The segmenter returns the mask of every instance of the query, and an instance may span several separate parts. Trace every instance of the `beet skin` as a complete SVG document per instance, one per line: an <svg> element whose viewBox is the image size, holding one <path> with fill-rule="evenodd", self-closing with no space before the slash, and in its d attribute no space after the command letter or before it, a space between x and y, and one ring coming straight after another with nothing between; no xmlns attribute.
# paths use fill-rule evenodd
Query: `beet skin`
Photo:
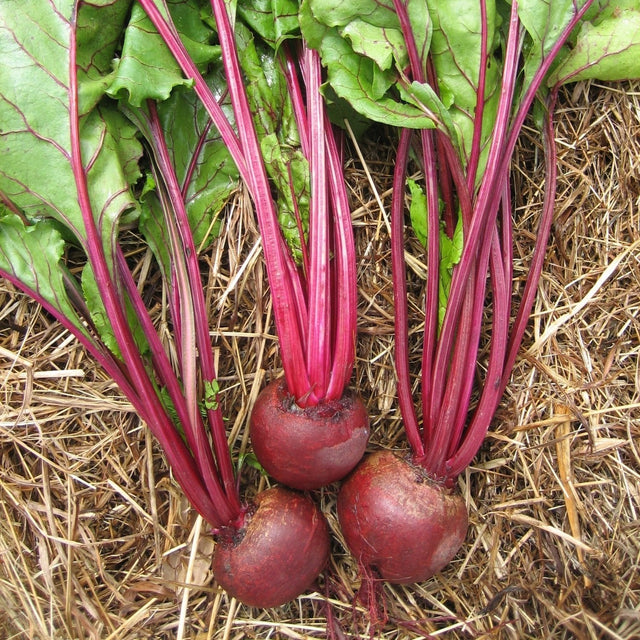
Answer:
<svg viewBox="0 0 640 640"><path fill-rule="evenodd" d="M279 606L295 598L310 588L328 561L330 545L328 527L325 517L312 500L305 495L282 488L276 487L258 494L253 507L247 512L244 525L240 530L225 529L220 533L213 560L213 567L216 580L229 594L247 605L262 608Z"/></svg>
<svg viewBox="0 0 640 640"><path fill-rule="evenodd" d="M337 512L342 531L350 551L364 565L376 570L385 581L398 584L424 581L445 567L455 555L464 541L468 525L467 509L461 496L449 491L429 478L423 469L387 451L379 451L366 457L343 484L338 495Z"/></svg>
<svg viewBox="0 0 640 640"><path fill-rule="evenodd" d="M258 461L271 476L279 482L290 487L302 490L315 489L343 478L356 466L363 456L369 438L369 422L365 406L358 397L346 392L340 400L324 402L316 406L301 409L288 391L283 378L270 383L260 394L253 409L250 424L250 432L253 449Z"/></svg>

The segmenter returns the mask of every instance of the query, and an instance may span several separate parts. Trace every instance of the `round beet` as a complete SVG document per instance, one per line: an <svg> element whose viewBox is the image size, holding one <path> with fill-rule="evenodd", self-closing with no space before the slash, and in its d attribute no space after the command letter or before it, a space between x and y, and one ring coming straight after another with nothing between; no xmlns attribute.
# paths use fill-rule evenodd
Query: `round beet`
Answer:
<svg viewBox="0 0 640 640"><path fill-rule="evenodd" d="M220 536L214 553L213 566L215 576L218 582L228 593L247 605L263 608L279 606L295 598L310 588L328 561L330 545L328 527L325 517L311 499L304 495L282 488L271 488L257 495L252 508L247 512L244 525L240 530L224 530Z"/></svg>
<svg viewBox="0 0 640 640"><path fill-rule="evenodd" d="M464 541L468 525L467 511L463 498L430 479L424 470L388 451L380 451L367 456L345 481L338 494L337 511L342 531L350 551L364 565L375 569L384 580L398 584L424 581L442 569L455 555Z"/></svg>
<svg viewBox="0 0 640 640"><path fill-rule="evenodd" d="M288 391L282 378L271 383L262 390L255 404L250 421L250 432L254 453L265 470L280 483L301 490L315 489L343 478L353 469L363 456L369 438L369 423L365 405L356 395L346 392L340 400L324 402L316 406L301 409Z"/></svg>

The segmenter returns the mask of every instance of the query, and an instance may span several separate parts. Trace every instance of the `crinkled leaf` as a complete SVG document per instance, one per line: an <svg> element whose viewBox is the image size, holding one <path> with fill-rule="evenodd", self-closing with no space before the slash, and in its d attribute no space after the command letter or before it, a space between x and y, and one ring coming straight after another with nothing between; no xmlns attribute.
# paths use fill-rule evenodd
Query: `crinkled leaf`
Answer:
<svg viewBox="0 0 640 640"><path fill-rule="evenodd" d="M4 272L30 290L35 292L62 316L66 317L84 335L89 336L69 298L65 285L65 270L61 261L65 250L65 242L60 233L51 220L43 220L27 226L14 214L0 212L0 271ZM70 275L68 282L72 282Z"/></svg>
<svg viewBox="0 0 640 640"><path fill-rule="evenodd" d="M81 4L78 19L77 52L77 62L80 85L80 113L84 114L93 109L106 92L112 80L114 55L120 44L123 29L130 12L131 0L100 0Z"/></svg>
<svg viewBox="0 0 640 640"><path fill-rule="evenodd" d="M394 8L392 0L377 1L373 0L310 0L308 4L316 20L329 27L344 27L354 20L361 20L373 26L399 30L400 24Z"/></svg>
<svg viewBox="0 0 640 640"><path fill-rule="evenodd" d="M328 78L332 88L340 98L347 100L360 114L372 120L399 127L432 128L434 123L418 108L390 97L389 92L395 84L394 73L381 71L376 62L369 58L356 54L341 36L332 32L327 32L322 45L321 52L323 63L327 66Z"/></svg>
<svg viewBox="0 0 640 640"><path fill-rule="evenodd" d="M118 62L115 75L108 92L112 97L121 98L127 97L131 105L140 106L147 99L166 100L175 86L191 86L192 80L184 77L180 67L140 5L136 3L133 7L130 20L125 33L121 56ZM201 18L201 8L195 0L174 0L167 2L172 18L180 31L180 37L188 52L196 64L205 64L220 59L219 46L210 44L212 31Z"/></svg>
<svg viewBox="0 0 640 640"><path fill-rule="evenodd" d="M299 145L299 138L285 76L281 69L281 63L272 49L256 39L250 31L241 24L237 24L235 30L238 52L241 66L246 79L245 83L247 94L254 116L254 120L259 138L275 132L283 144Z"/></svg>
<svg viewBox="0 0 640 640"><path fill-rule="evenodd" d="M168 100L156 105L171 161L184 196L184 202L195 245L199 248L207 244L210 238L218 235L220 227L219 215L225 203L238 185L239 174L226 146L222 141L217 130L213 127L206 111L193 92L183 89L176 89ZM149 149L153 150L155 143L146 108L134 108L127 104L121 104L122 110L149 144ZM149 215L148 208L156 205L158 199L152 200L152 193L159 188L152 173L148 173L138 199L143 208L141 227L146 236ZM165 245L150 242L159 261L169 270L168 256ZM217 94L220 90L218 74L214 71L208 78L212 91ZM160 214L157 224L164 225ZM161 249L165 249L162 256L157 251Z"/></svg>
<svg viewBox="0 0 640 640"><path fill-rule="evenodd" d="M636 4L636 8L622 8L618 7L618 11L609 13L608 18L598 13L593 22L583 22L580 28L574 46L559 58L558 64L546 82L550 86L588 79L596 79L604 81L622 80L640 77L640 9Z"/></svg>
<svg viewBox="0 0 640 640"><path fill-rule="evenodd" d="M364 20L375 26L384 26L386 21L393 21L389 28L399 29L397 17L386 5L365 0L332 1L331 5L325 4L324 0L306 0L301 4L300 23L302 32L309 45L319 51L327 71L329 84L339 97L346 100L362 115L372 120L395 126L418 128L433 128L433 123L418 107L399 101L394 93L398 75L395 69L382 70L374 58L387 60L389 47L396 48L397 36L387 43L381 52L367 52L374 57L357 53L335 24L339 24L343 27L353 20Z"/></svg>
<svg viewBox="0 0 640 640"><path fill-rule="evenodd" d="M406 58L406 53L404 45L404 39L400 30L387 29L370 24L363 20L355 19L350 22L340 30L342 36L349 41L354 52L359 55L368 57L375 62L380 69L384 71L392 68L394 61L402 57Z"/></svg>
<svg viewBox="0 0 640 640"><path fill-rule="evenodd" d="M299 215L305 236L308 231L310 180L308 163L299 149L282 145L275 134L270 134L263 137L261 141L261 150L269 175L279 194L277 206L278 219L282 232L295 260L299 261L302 255L301 240L296 214Z"/></svg>

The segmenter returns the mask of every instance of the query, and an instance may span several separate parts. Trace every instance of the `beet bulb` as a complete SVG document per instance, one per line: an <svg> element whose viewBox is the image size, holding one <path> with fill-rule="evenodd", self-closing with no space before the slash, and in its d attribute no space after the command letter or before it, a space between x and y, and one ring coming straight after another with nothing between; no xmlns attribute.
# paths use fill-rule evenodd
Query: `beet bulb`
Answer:
<svg viewBox="0 0 640 640"><path fill-rule="evenodd" d="M361 460L367 445L369 434L369 423L367 411L362 401L356 396L347 392L338 400L323 402L315 406L300 408L287 390L284 380L278 379L265 387L257 398L250 421L250 434L254 452L259 462L270 475L279 482L290 487L302 490L315 489L345 477Z"/></svg>
<svg viewBox="0 0 640 640"><path fill-rule="evenodd" d="M377 571L381 578L389 582L399 584L424 581L445 567L455 555L464 541L468 525L467 509L461 496L450 491L430 478L422 468L387 451L380 451L367 456L344 482L338 494L337 514L344 537L351 552L361 564Z"/></svg>
<svg viewBox="0 0 640 640"><path fill-rule="evenodd" d="M276 487L257 494L253 506L245 513L245 522L240 529L226 528L219 533L213 561L213 567L216 579L226 592L247 605L262 608L279 606L295 598L310 588L328 562L330 545L328 527L325 517L312 500L305 495L282 488Z"/></svg>

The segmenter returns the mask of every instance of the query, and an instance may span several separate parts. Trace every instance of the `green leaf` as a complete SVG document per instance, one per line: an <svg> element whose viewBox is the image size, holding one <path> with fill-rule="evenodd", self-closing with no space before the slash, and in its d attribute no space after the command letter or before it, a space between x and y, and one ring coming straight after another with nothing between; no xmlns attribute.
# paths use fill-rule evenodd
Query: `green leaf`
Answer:
<svg viewBox="0 0 640 640"><path fill-rule="evenodd" d="M101 340L113 354L122 359L113 328L112 322L106 310L92 269L90 264L86 264L82 271L81 280L82 289L89 313ZM134 340L139 351L143 355L149 352L149 347L144 333L130 304L125 304L128 324L131 329Z"/></svg>
<svg viewBox="0 0 640 640"><path fill-rule="evenodd" d="M361 20L373 26L399 30L400 24L395 11L392 0L381 1L367 0L310 0L308 4L316 20L329 27L343 27L355 20Z"/></svg>
<svg viewBox="0 0 640 640"><path fill-rule="evenodd" d="M480 4L477 0L459 0L447 3L430 0L429 9L433 22L433 33L431 43L431 53L440 89L455 96L455 104L463 109L472 110L476 107L479 75L481 63L481 30L482 26ZM487 12L488 46L490 55L494 47L496 14L494 1L484 1Z"/></svg>
<svg viewBox="0 0 640 640"><path fill-rule="evenodd" d="M164 281L169 283L173 281L172 260L170 249L170 240L161 205L155 192L149 192L141 203L141 212L139 220L139 228L162 270Z"/></svg>
<svg viewBox="0 0 640 640"><path fill-rule="evenodd" d="M246 78L245 84L259 138L274 133L283 144L299 145L299 138L285 76L281 70L282 60L272 49L256 39L252 33L241 24L237 24L235 30L237 45L241 66Z"/></svg>
<svg viewBox="0 0 640 640"><path fill-rule="evenodd" d="M551 50L564 30L578 11L584 5L587 0L521 0L518 5L518 15L529 36L525 49L524 79L522 89L522 95L526 91L534 75L539 68L542 61Z"/></svg>
<svg viewBox="0 0 640 640"><path fill-rule="evenodd" d="M162 124L171 158L179 181L185 192L185 205L196 247L207 246L211 237L218 236L220 214L226 202L238 187L239 173L227 148L216 129L211 127L208 114L193 92L186 90L176 90L165 103L158 104L158 113ZM215 71L205 77L216 96L224 90L219 74Z"/></svg>
<svg viewBox="0 0 640 640"><path fill-rule="evenodd" d="M438 81L438 92L448 111L446 116L441 110L431 107L445 124L450 137L458 149L460 158L464 165L468 161L472 146L478 96L480 69L482 61L482 20L479 3L475 0L460 0L454 3L445 3L429 0L429 9L433 22L433 33L430 50ZM488 141L493 131L499 96L501 63L494 53L499 43L497 31L498 20L495 1L484 2L486 10L488 64L486 68L484 104L481 143L482 148L488 151ZM483 155L479 166L481 174L485 159Z"/></svg>
<svg viewBox="0 0 640 640"><path fill-rule="evenodd" d="M0 2L0 89L0 120L3 134L0 138L0 188L31 220L58 214L61 219L67 210L77 208L75 183L68 164L70 144L68 112L68 22L63 15L47 10L45 0L32 0L28 2ZM47 37L36 40L32 37L34 30L45 33Z"/></svg>
<svg viewBox="0 0 640 640"><path fill-rule="evenodd" d="M293 257L297 262L301 262L302 252L302 243L296 215L296 210L300 217L304 235L308 232L310 181L309 166L300 149L281 144L274 132L263 137L261 141L261 150L269 176L278 191L277 209L279 224Z"/></svg>
<svg viewBox="0 0 640 640"><path fill-rule="evenodd" d="M166 387L162 387L158 389L158 396L164 408L178 431L186 444L184 429L181 423L176 409L170 394Z"/></svg>
<svg viewBox="0 0 640 640"><path fill-rule="evenodd" d="M0 212L0 270L10 275L30 290L35 292L62 316L68 319L80 333L90 337L68 296L65 281L74 287L72 276L67 273L61 261L65 250L65 242L60 233L51 220L43 220L31 225L25 225L18 216L7 212Z"/></svg>
<svg viewBox="0 0 640 640"><path fill-rule="evenodd" d="M240 61L246 80L247 93L256 126L267 173L277 194L276 203L279 222L284 236L295 260L300 262L302 253L302 242L296 214L300 216L303 234L307 232L309 212L310 175L308 163L301 150L298 130L285 76L282 71L281 51L275 51L254 37L252 33L241 24L236 24L236 32Z"/></svg>
<svg viewBox="0 0 640 640"><path fill-rule="evenodd" d="M65 293L65 287L71 287L80 297L85 294L88 311L109 348L116 354L112 331L101 300L97 300L95 282L88 266L84 269L81 288L69 275L60 263L66 241L82 247L87 254L88 240L72 166L71 121L75 102L70 75L74 3L58 3L58 11L51 11L51 3L44 0L31 0L25 3L0 3L0 17L4 29L0 31L0 94L10 98L0 101L0 116L4 134L0 139L0 189L32 225L23 227L17 247L23 256L5 254L15 276L26 287L34 290L86 335L73 305ZM108 267L114 270L119 221L124 213L137 212L137 205L130 188L140 176L138 164L142 151L136 130L112 104L101 102L79 119L80 147L94 222L103 245ZM80 98L84 82L91 84L91 91L85 92L85 109L103 95L97 90L102 72L106 72L106 54L113 48L114 31L108 26L104 34L88 39L88 33L78 33L79 58L89 65L78 76ZM93 21L114 16L114 8L108 4L95 3L89 8L82 4L77 29ZM52 247L40 249L42 256L32 261L31 271L25 267L25 261L36 252L36 240L42 245L46 237ZM5 238L17 233L16 219L4 225ZM128 313L139 344L143 345L135 317ZM34 29L45 33L46 37L33 38ZM85 303L76 299L83 312ZM85 7L91 14L82 18Z"/></svg>
<svg viewBox="0 0 640 640"><path fill-rule="evenodd" d="M260 463L254 453L249 452L240 455L238 459L238 471L240 471L244 465L252 468L256 470L263 476L266 478L268 475L265 469Z"/></svg>
<svg viewBox="0 0 640 640"><path fill-rule="evenodd" d="M594 0L584 16L583 21L597 25L603 21L620 16L624 11L631 10L640 10L637 0ZM577 36L577 34L575 30L570 39L574 44Z"/></svg>
<svg viewBox="0 0 640 640"><path fill-rule="evenodd" d="M463 230L462 221L459 217L453 236L449 237L443 227L439 231L439 245L440 251L439 274L439 298L438 302L439 310L439 326L442 325L448 301L452 278L453 268L461 259L463 248ZM423 188L412 179L408 179L407 183L411 192L410 215L411 226L422 246L427 247L428 230L427 203Z"/></svg>
<svg viewBox="0 0 640 640"><path fill-rule="evenodd" d="M441 267L450 270L459 262L462 256L463 246L463 228L461 219L459 219L454 230L453 238L449 238L445 231L441 228L440 239Z"/></svg>
<svg viewBox="0 0 640 640"><path fill-rule="evenodd" d="M450 238L442 228L440 231L440 257L439 290L439 327L443 323L449 297L452 279L453 268L461 259L463 247L463 229L461 217L459 218L452 238Z"/></svg>
<svg viewBox="0 0 640 640"><path fill-rule="evenodd" d="M112 81L113 71L113 60L120 43L123 29L130 12L132 0L100 0L89 3L82 3L79 10L77 44L77 60L79 84L80 111L83 115L93 109L104 95Z"/></svg>
<svg viewBox="0 0 640 640"><path fill-rule="evenodd" d="M422 188L413 179L408 179L407 182L411 193L410 214L410 219L412 227L418 239L425 248L427 244L427 209L426 196Z"/></svg>
<svg viewBox="0 0 640 640"><path fill-rule="evenodd" d="M366 56L375 62L378 67L383 71L391 69L395 60L407 59L404 43L404 39L400 30L387 29L370 24L360 19L354 19L340 30L341 35L349 41L354 52L362 56Z"/></svg>
<svg viewBox="0 0 640 640"><path fill-rule="evenodd" d="M433 21L430 12L428 0L405 0L408 15L412 30L413 36L418 54L423 66L423 70L426 75L428 54L430 53L433 31Z"/></svg>
<svg viewBox="0 0 640 640"><path fill-rule="evenodd" d="M220 387L218 381L214 379L210 381L206 380L204 382L204 405L207 410L217 410L219 405L218 396L220 391Z"/></svg>
<svg viewBox="0 0 640 640"><path fill-rule="evenodd" d="M52 11L50 2L43 0L30 0L24 3L0 2L0 66L0 120L4 134L0 138L0 189L31 221L51 216L65 225L83 245L87 241L71 165L69 72L70 62L70 22L73 3L59 3L59 12ZM80 127L83 158L94 215L109 257L111 253L120 214L137 207L129 188L139 175L137 164L142 152L135 130L112 105L101 105L82 118ZM34 31L46 33L47 37L33 38ZM98 40L95 44L100 52L103 43ZM84 56L90 56L85 46Z"/></svg>
<svg viewBox="0 0 640 640"><path fill-rule="evenodd" d="M454 127L454 123L449 111L442 102L432 87L428 84L424 83L412 82L409 86L402 88L400 92L403 98L408 102L414 104L428 114L438 128L448 135L454 146L457 146L457 135Z"/></svg>
<svg viewBox="0 0 640 640"><path fill-rule="evenodd" d="M356 54L342 37L329 32L323 41L322 52L323 62L327 65L329 82L337 95L346 100L360 113L369 119L393 126L432 129L435 123L420 109L390 97L389 92L395 85L395 75L380 70L376 62L369 58Z"/></svg>
<svg viewBox="0 0 640 640"><path fill-rule="evenodd" d="M298 15L298 2L294 0L253 0L249 3L241 3L238 7L238 14L244 22L248 26L273 48L277 47L284 39L297 36L299 32Z"/></svg>
<svg viewBox="0 0 640 640"><path fill-rule="evenodd" d="M192 86L192 80L184 77L178 64L140 5L136 3L133 7L130 20L125 33L121 56L117 64L115 75L108 91L109 95L115 98L128 99L131 105L140 107L147 98L161 101L167 99L176 86ZM220 59L220 50L218 46L209 44L213 32L201 18L201 8L195 0L175 0L167 2L171 15L180 33L180 37L188 52L196 64L203 65Z"/></svg>
<svg viewBox="0 0 640 640"><path fill-rule="evenodd" d="M553 72L546 81L549 86L588 79L595 79L603 81L611 81L640 78L640 8L620 8L606 17L601 14L596 15L593 22L583 22L579 30L574 46L569 50L564 51Z"/></svg>
<svg viewBox="0 0 640 640"><path fill-rule="evenodd" d="M118 222L125 212L138 209L138 205L131 192L130 185L134 184L141 175L138 164L142 151L137 131L125 117L113 108L99 106L83 120L81 131L82 154L87 173L87 178L94 216L109 261L113 260L113 251L118 233ZM84 235L84 227L79 208L68 217L76 228L82 229Z"/></svg>
<svg viewBox="0 0 640 640"><path fill-rule="evenodd" d="M96 279L88 263L83 269L81 278L83 294L88 306L91 318L102 341L112 353L120 357L121 355L115 336L111 321L103 303L100 293L98 289Z"/></svg>

